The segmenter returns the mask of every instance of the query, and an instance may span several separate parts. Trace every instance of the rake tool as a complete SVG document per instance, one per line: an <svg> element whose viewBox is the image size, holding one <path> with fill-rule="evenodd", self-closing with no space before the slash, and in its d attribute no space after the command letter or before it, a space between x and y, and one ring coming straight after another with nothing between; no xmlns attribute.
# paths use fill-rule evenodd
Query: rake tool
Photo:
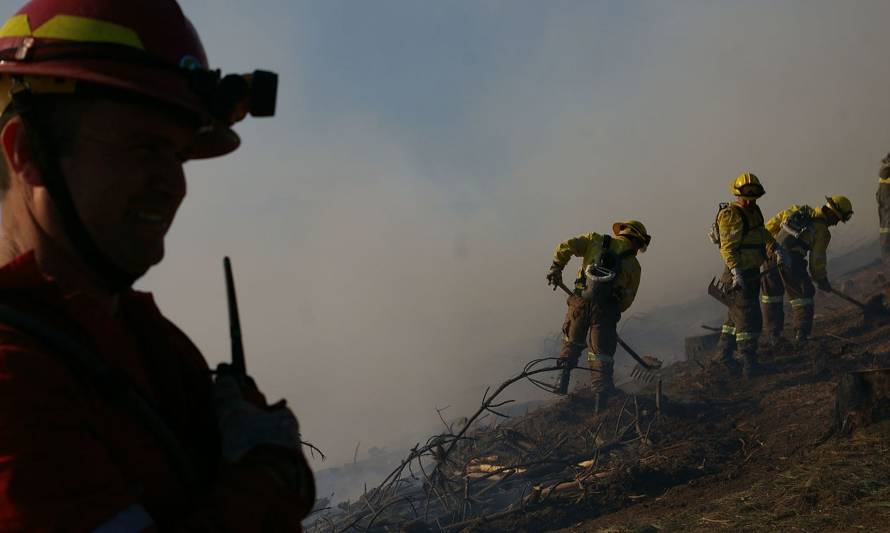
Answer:
<svg viewBox="0 0 890 533"><path fill-rule="evenodd" d="M708 294L726 307L731 307L732 303L732 294L736 289L724 283L715 276L708 285ZM759 279L779 269L778 266L773 266L764 270L759 273Z"/></svg>
<svg viewBox="0 0 890 533"><path fill-rule="evenodd" d="M650 383L657 377L663 363L658 359L652 356L639 356L616 332L617 342L637 363L630 373L631 377L636 381L644 383ZM561 281L558 285L567 295L572 296L575 294Z"/></svg>
<svg viewBox="0 0 890 533"><path fill-rule="evenodd" d="M650 383L659 376L659 372L663 363L658 359L653 356L644 355L640 356L618 335L617 340L619 345L639 363L631 371L630 376L635 380L644 383Z"/></svg>

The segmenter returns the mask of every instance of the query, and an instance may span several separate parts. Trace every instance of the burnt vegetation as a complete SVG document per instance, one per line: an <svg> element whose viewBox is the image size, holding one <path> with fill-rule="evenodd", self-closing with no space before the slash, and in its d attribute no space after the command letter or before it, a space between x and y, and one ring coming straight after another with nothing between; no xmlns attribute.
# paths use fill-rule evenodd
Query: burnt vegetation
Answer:
<svg viewBox="0 0 890 533"><path fill-rule="evenodd" d="M556 374L555 360L535 360L500 386L487 391L477 412L453 425L443 421L445 431L416 446L392 473L356 500L316 511L306 522L308 531L612 531L663 531L886 530L890 509L890 316L878 299L890 294L890 285L876 262L844 276L842 290L869 305L866 310L824 293L818 297L814 338L800 345L789 342L761 349L768 373L750 380L706 372L700 354L662 369L659 377L633 393L619 393L596 413L594 396L585 388L521 417L509 418L498 410L509 402L504 391L522 379L545 383Z"/></svg>

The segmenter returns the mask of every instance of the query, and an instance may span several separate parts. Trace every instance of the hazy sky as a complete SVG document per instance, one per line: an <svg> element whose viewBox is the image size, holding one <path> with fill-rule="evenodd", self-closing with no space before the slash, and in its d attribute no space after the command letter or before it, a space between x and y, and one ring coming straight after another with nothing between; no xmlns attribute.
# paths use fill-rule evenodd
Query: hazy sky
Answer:
<svg viewBox="0 0 890 533"><path fill-rule="evenodd" d="M154 292L161 308L195 340L212 364L229 357L221 258L228 253L234 260L249 368L271 399L286 396L301 420L304 436L331 454L332 464L351 458L355 444L409 444L437 420L434 407L452 404L454 417L480 394L483 383L498 383L519 369L499 363L506 357L535 356L536 340L561 326L565 300L547 289L544 278L556 243L584 231L606 231L616 219L639 218L655 237L642 261L643 281L635 311L696 296L722 265L706 234L718 202L728 199L728 182L742 170L758 173L768 193L761 203L768 216L791 203L819 203L826 194L850 195L857 215L834 233L834 252L877 236L874 194L878 161L890 148L890 67L885 40L890 1L779 1L504 1L182 0L182 6L201 34L213 65L230 72L267 68L281 73L278 117L239 124L245 146L232 157L187 165L190 191L168 240L168 258L138 285ZM2 1L9 14L19 2Z"/></svg>

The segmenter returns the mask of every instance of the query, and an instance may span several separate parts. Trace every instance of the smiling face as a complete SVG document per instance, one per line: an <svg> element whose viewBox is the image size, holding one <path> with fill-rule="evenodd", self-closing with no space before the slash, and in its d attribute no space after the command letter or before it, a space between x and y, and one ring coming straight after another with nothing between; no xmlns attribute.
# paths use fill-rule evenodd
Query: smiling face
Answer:
<svg viewBox="0 0 890 533"><path fill-rule="evenodd" d="M72 198L82 221L101 251L119 267L133 275L141 275L163 258L165 236L186 193L186 186L181 155L194 139L195 129L191 122L175 115L170 111L141 104L99 100L86 102L79 113L79 125L76 136L61 143L65 148L59 156L61 170L68 183Z"/></svg>

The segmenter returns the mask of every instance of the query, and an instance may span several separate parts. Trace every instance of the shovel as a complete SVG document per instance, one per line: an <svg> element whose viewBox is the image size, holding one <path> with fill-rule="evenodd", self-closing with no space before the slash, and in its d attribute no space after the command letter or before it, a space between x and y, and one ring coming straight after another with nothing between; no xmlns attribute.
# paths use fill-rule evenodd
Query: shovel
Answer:
<svg viewBox="0 0 890 533"><path fill-rule="evenodd" d="M885 305L883 295L876 295L872 297L866 302L864 303L832 287L828 292L837 296L843 299L861 309L866 319L873 318L877 316L882 316L887 314L887 309Z"/></svg>
<svg viewBox="0 0 890 533"><path fill-rule="evenodd" d="M656 377L663 363L655 357L649 356L640 356L628 345L624 341L616 332L617 342L638 364L632 370L630 375L634 380L644 383L649 383ZM561 281L558 285L567 295L572 296L575 294Z"/></svg>

